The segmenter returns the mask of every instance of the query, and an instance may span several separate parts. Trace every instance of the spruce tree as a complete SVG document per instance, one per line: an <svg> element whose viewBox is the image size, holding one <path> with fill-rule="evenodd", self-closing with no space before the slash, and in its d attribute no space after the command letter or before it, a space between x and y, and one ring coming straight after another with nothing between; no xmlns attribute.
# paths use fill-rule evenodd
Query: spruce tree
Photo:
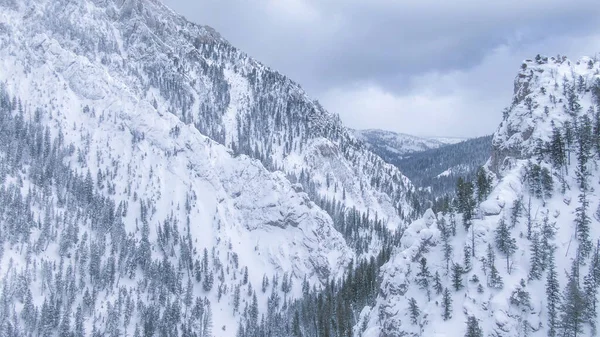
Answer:
<svg viewBox="0 0 600 337"><path fill-rule="evenodd" d="M498 226L496 230L495 239L496 245L500 252L506 256L506 263L507 271L510 275L510 256L515 252L517 248L515 239L511 237L509 229L503 217L502 217Z"/></svg>
<svg viewBox="0 0 600 337"><path fill-rule="evenodd" d="M75 337L83 337L85 336L85 332L83 314L81 306L78 306L76 310L75 321Z"/></svg>
<svg viewBox="0 0 600 337"><path fill-rule="evenodd" d="M472 268L471 257L471 248L468 246L464 246L463 251L463 258L464 270L465 272L469 272Z"/></svg>
<svg viewBox="0 0 600 337"><path fill-rule="evenodd" d="M458 291L463 288L463 277L464 271L463 267L459 264L455 263L453 263L452 270L452 283L455 290L456 291Z"/></svg>
<svg viewBox="0 0 600 337"><path fill-rule="evenodd" d="M62 320L60 324L59 335L59 337L70 337L71 334L70 329L70 312L69 312L65 310Z"/></svg>
<svg viewBox="0 0 600 337"><path fill-rule="evenodd" d="M585 258L588 257L591 252L592 248L592 243L590 237L590 228L591 220L587 214L587 211L589 207L589 202L587 198L587 191L582 191L579 195L579 206L576 208L575 217L576 232L580 247L580 251L578 255L579 261L582 265Z"/></svg>
<svg viewBox="0 0 600 337"><path fill-rule="evenodd" d="M514 228L519 223L519 219L521 215L522 211L522 197L521 197L514 200L511 210L511 214L510 221L511 228Z"/></svg>
<svg viewBox="0 0 600 337"><path fill-rule="evenodd" d="M409 300L409 313L411 320L412 325L417 325L419 320L420 312L415 299L412 296Z"/></svg>
<svg viewBox="0 0 600 337"><path fill-rule="evenodd" d="M548 271L546 279L547 312L548 320L548 337L556 337L557 331L560 327L558 319L559 310L561 306L561 302L560 287L558 281L553 251L552 250L548 256Z"/></svg>
<svg viewBox="0 0 600 337"><path fill-rule="evenodd" d="M449 271L449 265L450 261L452 258L453 248L450 242L451 237L450 236L451 232L450 228L449 228L445 226L441 232L441 236L443 245L444 260L446 264L446 273L450 272Z"/></svg>
<svg viewBox="0 0 600 337"><path fill-rule="evenodd" d="M585 307L585 314L586 320L590 325L592 329L593 335L595 335L597 328L596 321L597 323L597 313L598 289L600 286L600 241L599 241L591 258L589 270L584 279Z"/></svg>
<svg viewBox="0 0 600 337"><path fill-rule="evenodd" d="M574 136L572 127L570 122L568 121L564 123L564 127L565 133L564 135L565 145L567 156L567 164L566 169L570 164L571 166L571 148L574 140ZM568 169L567 170L567 175L568 173Z"/></svg>
<svg viewBox="0 0 600 337"><path fill-rule="evenodd" d="M600 107L599 105L596 109L594 117L593 136L592 140L593 144L593 148L594 148L598 157L599 160L600 158Z"/></svg>
<svg viewBox="0 0 600 337"><path fill-rule="evenodd" d="M438 271L436 271L434 275L434 278L433 283L434 281L433 287L436 293L436 295L438 295L442 294L443 290L443 287L441 283L441 279Z"/></svg>
<svg viewBox="0 0 600 337"><path fill-rule="evenodd" d="M466 232L469 228L473 217L476 204L473 194L474 187L472 182L466 181L461 177L457 180L457 197L458 211L462 213L463 222Z"/></svg>
<svg viewBox="0 0 600 337"><path fill-rule="evenodd" d="M576 217L575 221L577 236L580 247L580 264L591 253L592 247L592 243L590 239L590 227L591 221L588 215L589 203L587 195L589 189L588 178L590 174L587 166L591 144L591 123L588 116L584 115L581 122L581 126L578 132L578 152L577 159L578 159L576 175L580 191L579 198L579 206L576 210Z"/></svg>
<svg viewBox="0 0 600 337"><path fill-rule="evenodd" d="M481 203L482 202L483 202L489 193L491 188L491 184L489 179L485 171L481 166L477 171L476 177L477 197L477 201Z"/></svg>
<svg viewBox="0 0 600 337"><path fill-rule="evenodd" d="M480 326L479 327L479 322L475 316L469 316L467 322L467 330L465 334L465 337L483 337L483 332Z"/></svg>
<svg viewBox="0 0 600 337"><path fill-rule="evenodd" d="M234 315L237 311L238 312L240 304L240 296L241 298L240 290L240 286L239 284L235 286L235 287L233 299L233 311Z"/></svg>
<svg viewBox="0 0 600 337"><path fill-rule="evenodd" d="M500 274L495 265L495 254L492 245L488 243L487 255L487 259L486 261L488 265L489 271L488 279L487 283L488 287L497 289L501 289L503 286L503 281Z"/></svg>
<svg viewBox="0 0 600 337"><path fill-rule="evenodd" d="M585 320L585 298L580 288L579 281L579 264L578 260L574 260L572 265L571 272L567 277L568 279L563 298L563 302L561 308L561 323L562 335L568 337L578 337L583 331L583 324Z"/></svg>
<svg viewBox="0 0 600 337"><path fill-rule="evenodd" d="M550 223L548 215L546 214L543 219L541 231L541 235L540 242L542 253L542 269L546 270L550 255L553 254L554 246L551 242L554 239L556 230L555 229L554 223Z"/></svg>
<svg viewBox="0 0 600 337"><path fill-rule="evenodd" d="M452 316L452 297L450 292L448 288L445 288L443 294L443 298L442 302L443 312L442 316L444 320L448 320L453 317Z"/></svg>
<svg viewBox="0 0 600 337"><path fill-rule="evenodd" d="M533 236L531 241L530 248L530 268L528 278L531 280L535 279L536 280L540 280L543 268L543 253L539 238L539 233L536 232Z"/></svg>
<svg viewBox="0 0 600 337"><path fill-rule="evenodd" d="M419 267L419 271L416 276L417 277L417 281L416 281L420 288L425 290L426 291L428 300L430 300L430 291L429 287L431 275L427 265L427 261L425 257L422 257L420 261Z"/></svg>
<svg viewBox="0 0 600 337"><path fill-rule="evenodd" d="M553 166L560 171L561 173L566 161L565 154L565 146L564 142L563 137L560 132L555 126L552 121L552 136L550 146L550 153L551 159Z"/></svg>
<svg viewBox="0 0 600 337"><path fill-rule="evenodd" d="M592 330L592 335L596 335L596 326L597 314L596 310L597 296L597 288L598 286L594 278L593 271L592 270L584 277L583 288L583 293L585 297L585 306L584 311L585 321L589 323Z"/></svg>

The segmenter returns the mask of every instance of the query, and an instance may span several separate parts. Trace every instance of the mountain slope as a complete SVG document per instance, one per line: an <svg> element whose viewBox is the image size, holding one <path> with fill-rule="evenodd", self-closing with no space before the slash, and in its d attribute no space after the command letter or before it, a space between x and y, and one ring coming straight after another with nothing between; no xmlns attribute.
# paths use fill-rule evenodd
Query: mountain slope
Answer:
<svg viewBox="0 0 600 337"><path fill-rule="evenodd" d="M66 49L95 63L100 62L104 70L127 85L133 94L150 102L160 110L174 114L187 124L192 124L204 135L231 148L237 154L246 154L261 161L270 170L282 170L293 180L303 175L303 184L313 199L342 201L346 209L355 207L362 213L377 214L392 230L405 224L405 219L416 217L406 199L413 185L394 167L387 164L371 152L344 127L337 116L328 113L316 102L309 99L300 86L284 76L262 65L231 45L210 28L193 24L172 12L156 0L126 0L77 3L66 1L40 2L30 14L30 20L26 23L28 31L48 34ZM91 98L102 96L102 92L91 87L81 91ZM332 160L340 165L322 165Z"/></svg>
<svg viewBox="0 0 600 337"><path fill-rule="evenodd" d="M44 335L72 331L90 336L94 331L112 336L139 333L211 335L212 326L218 336L234 336L238 318L266 313L268 298L287 298L300 296L302 285L319 287L330 278L341 276L354 255L328 215L282 173L268 171L261 162L244 155L234 155L229 149L202 135L194 126L184 123L175 112L180 106L169 101L188 102L167 73L153 75L172 86L165 99L147 83L152 64L171 54L155 33L193 29L194 38L223 42L211 29L189 24L155 1L80 1L36 1L0 2L0 61L1 103L0 194L2 199L0 215L0 257L1 289L0 336L18 336L29 332ZM153 47L163 50L164 54L140 42L151 38Z"/></svg>
<svg viewBox="0 0 600 337"><path fill-rule="evenodd" d="M535 61L526 60L517 76L512 104L504 111L504 119L493 137L493 152L486 166L488 177L493 178L494 186L483 202L477 205L471 218L467 199L475 197L462 194L457 199L458 210L448 214L435 214L430 211L409 226L389 262L382 267L379 295L373 305L365 308L353 331L359 336L455 336L467 333L471 336L590 336L595 333L598 316L596 310L598 289L600 285L600 248L597 244L600 234L599 160L600 156L600 78L600 65L589 57L573 63L565 58L547 58L538 56Z"/></svg>

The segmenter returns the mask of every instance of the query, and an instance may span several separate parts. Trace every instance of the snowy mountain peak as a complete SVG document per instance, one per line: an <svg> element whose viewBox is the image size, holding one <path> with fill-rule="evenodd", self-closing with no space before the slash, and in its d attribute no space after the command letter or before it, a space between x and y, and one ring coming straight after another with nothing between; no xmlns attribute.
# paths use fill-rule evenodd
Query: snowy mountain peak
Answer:
<svg viewBox="0 0 600 337"><path fill-rule="evenodd" d="M383 336L592 336L597 332L600 264L600 162L600 66L597 61L586 57L572 63L564 57L550 58L540 56L524 62L517 75L512 103L504 112L503 120L493 137L493 152L489 161L472 181L459 180L453 205L436 214L430 211L407 227L398 246L387 264L383 265L378 299L363 310L354 331L358 335L368 337Z"/></svg>
<svg viewBox="0 0 600 337"><path fill-rule="evenodd" d="M593 101L592 92L596 88L600 70L600 64L587 56L574 63L563 56L547 57L538 55L535 59L524 61L515 79L513 100L511 105L503 111L503 120L494 136L493 143L492 168L496 170L501 168L506 157L521 158L531 157L539 146L540 142L545 143L550 141L552 134L553 127L560 129L567 123L571 123L573 118L589 113L589 108L598 103Z"/></svg>

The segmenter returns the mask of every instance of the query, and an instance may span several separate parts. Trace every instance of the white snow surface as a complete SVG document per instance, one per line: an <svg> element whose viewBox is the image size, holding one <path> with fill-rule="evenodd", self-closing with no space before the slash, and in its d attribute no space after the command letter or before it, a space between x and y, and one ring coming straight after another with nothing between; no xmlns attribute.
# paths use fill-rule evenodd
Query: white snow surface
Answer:
<svg viewBox="0 0 600 337"><path fill-rule="evenodd" d="M233 157L230 150L199 133L197 129L167 111L167 104L156 97L158 109L149 98L155 90L149 88L148 97L140 96L136 84L99 60L86 55L85 46L71 46L76 42L44 28L39 15L50 15L48 9L60 5L52 1L27 1L18 4L16 10L0 7L0 79L10 94L22 98L26 118L31 119L36 108L43 108L43 122L55 137L61 129L66 141L85 154L85 165L72 158L71 167L81 172L114 171L116 187L115 202L128 201L131 209L125 221L127 232L139 235L135 219L140 205L129 192L135 191L136 198L150 202L152 211L150 217L151 239L157 237L154 224L172 216L181 224L186 222L185 206L187 197L192 199L189 215L194 245L198 252L215 249L220 261L229 261L230 253L238 253L240 268L225 276L225 284L232 290L235 276L239 277L242 267L248 267L249 279L256 289L260 287L263 275L290 273L294 280L293 298L300 294L301 281L305 277L314 285L343 274L345 266L354 256L342 237L333 227L330 216L314 204L305 193L297 191L282 172L270 172L258 161L245 156ZM231 309L231 290L218 302L216 286L208 293L196 284L193 295L211 299L215 330L219 336L234 336L238 325ZM94 30L113 32L110 22L90 19L103 14L92 2L82 1L70 4L86 15L76 22L83 25L101 22L106 26L89 27ZM0 273L4 274L11 258L12 269L25 266L25 253L15 249L6 251L0 265ZM57 247L50 245L44 258L58 259ZM257 290L261 311L266 309L266 295ZM152 5L168 14L173 15L158 3L149 0L146 5ZM238 102L246 99L243 94L234 92L232 100ZM113 301L118 292L117 288L104 298ZM103 310L99 301L95 312L101 318ZM121 284L134 290L136 281ZM134 135L142 135L140 140L134 141ZM152 255L160 256L156 246ZM127 333L133 335L133 323ZM244 296L242 306L250 300ZM87 105L91 112L82 112ZM117 39L119 48L124 41ZM178 135L171 134L178 127ZM62 22L66 26L76 23Z"/></svg>
<svg viewBox="0 0 600 337"><path fill-rule="evenodd" d="M546 271L540 280L528 280L530 261L530 241L526 238L527 228L526 208L511 234L516 239L518 248L510 260L512 272L508 273L504 256L496 250L496 264L504 283L503 289L488 288L482 267L488 243L495 247L494 234L501 217L509 221L513 202L523 197L525 208L530 197L526 183L525 168L530 161L537 162L534 156L536 142L549 142L553 124L560 128L570 118L563 108L562 80L564 76L572 83L578 83L580 75L585 86L578 91L581 108L579 116L587 113L592 101L589 88L599 76L600 64L589 58L583 58L576 62L551 58L544 62L526 61L515 79L515 94L505 118L494 135L494 148L492 157L485 166L491 174L495 173L493 190L484 202L480 204L473 224L467 232L463 227L460 214L456 217L457 235L451 238L453 250L451 261L463 264L463 247L470 246L474 236L476 250L472 269L463 276L464 288L456 293L452 287L451 272L447 272L437 222L451 222L449 214L438 214L428 211L423 218L412 223L405 231L401 246L396 248L389 262L383 266L380 275L382 280L375 306L366 308L370 313L362 313L354 331L356 335L366 337L389 336L464 336L468 315L477 318L485 336L524 336L524 323L529 323L529 336L540 337L548 335L545 285ZM565 180L566 192L561 194L558 173L545 161L540 164L552 170L555 190L552 198L541 200L531 197L531 213L534 231L538 231L545 216L555 225L556 269L562 294L578 245L575 233L575 210L578 206L579 189L576 180L576 149L572 149L571 162ZM432 289L431 301L427 300L426 293L416 284L415 277L419 269L417 253L424 245L429 248L419 256L426 257L431 274L440 273L443 286L449 288L453 297L452 318L446 321L442 317L442 295L436 295ZM595 157L588 163L590 192L588 192L591 241L595 244L600 237L600 219L592 217L600 203L600 161ZM523 278L531 298L531 309L524 311L510 302L510 297ZM408 299L415 298L421 311L418 325L412 325L408 310ZM582 336L591 336L590 326L584 325ZM582 265L580 273L586 276L588 267ZM478 277L479 282L472 282L473 275ZM482 293L477 290L479 283L483 288Z"/></svg>

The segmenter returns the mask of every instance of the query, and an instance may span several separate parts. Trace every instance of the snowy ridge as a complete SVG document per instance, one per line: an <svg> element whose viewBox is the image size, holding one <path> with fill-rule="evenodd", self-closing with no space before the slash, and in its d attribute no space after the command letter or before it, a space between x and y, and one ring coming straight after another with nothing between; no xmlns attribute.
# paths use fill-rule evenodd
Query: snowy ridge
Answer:
<svg viewBox="0 0 600 337"><path fill-rule="evenodd" d="M319 104L308 97L298 84L254 60L228 43L210 28L193 24L169 10L158 1L144 0L129 0L122 3L118 1L104 1L86 5L60 1L44 3L38 20L31 20L29 30L46 32L77 54L102 63L104 70L128 85L133 94L147 99L160 109L175 114L186 124L194 124L201 133L233 149L235 154L245 154L261 160L270 171L279 169L289 174L298 174L304 167L309 180L315 184L319 198L340 200L343 194L341 186L347 186L345 205L387 219L392 228L404 225L407 218L414 217L410 204L405 200L412 187L408 179L392 166L388 166L353 137L336 116L329 113ZM317 163L306 161L312 158L318 161L313 148L304 147L309 140L327 144L345 164L338 166L343 172L316 171ZM69 36L78 36L79 45L74 45ZM327 187L322 178L328 174L331 184ZM359 179L363 188L355 188L353 183ZM41 13L56 13L56 17L48 18ZM342 177L354 177L350 182Z"/></svg>
<svg viewBox="0 0 600 337"><path fill-rule="evenodd" d="M143 244L143 226L148 225L153 260L193 268L192 262L202 261L202 250L208 250L211 260L201 280L214 276L214 285L208 290L185 269L179 275L178 288L191 284L191 297L210 301L212 325L219 336L235 336L238 317L253 304L252 294L256 293L260 313L265 312L268 295L281 293L281 298L299 296L303 280L318 287L326 280L342 275L353 254L333 225L331 217L317 206L281 172L270 172L257 160L244 155L235 156L224 146L200 134L194 126L182 122L167 103L159 97L149 99L156 90L147 86L148 97L140 97L141 85L122 68L135 71L136 63L122 64L128 57L131 62L137 50L126 45L141 36L132 33L127 40L105 40L116 32L106 17L121 20L130 29L147 31L148 27L138 25L131 18L140 6L166 16L183 27L190 25L154 1L126 1L119 7L111 2L89 2L32 1L8 7L0 3L0 81L10 98L17 97L25 121L42 124L52 139L62 139L72 153L65 160L74 172L83 176L90 171L95 191L128 210L122 218L124 233L133 246L127 248L134 251ZM68 309L57 304L56 308L74 323L76 307L82 305L84 290L100 294L84 321L85 334L90 335L94 327L108 334L133 334L137 327L142 329L145 313L139 303L151 305L153 296L140 282L153 278L140 268L127 275L118 272L120 283L112 287L99 286L83 277L74 281L81 290L71 299ZM114 237L107 239L84 223L79 230L78 243L66 252L61 251L57 240L51 241L42 252L27 254L22 248L26 241L18 245L2 241L0 288L12 293L17 274L30 273L30 263L39 264L49 260L64 273L68 266L79 264L75 252L90 249L85 243L101 242L126 255L126 250L116 247ZM123 292L144 298L134 306L131 325L120 320L117 332L101 323L115 318L110 308L116 308ZM25 298L5 298L16 312L3 312L2 329L31 329L20 314ZM48 287L38 275L29 281L35 305L40 312L46 300L53 303L58 288ZM39 202L34 218L44 218L45 213L58 223L61 214L69 214L68 210L51 202ZM24 166L23 172L7 173L2 185L6 187L17 181L40 190ZM265 277L271 280L284 276L294 285L286 292L267 284L268 294L259 290ZM185 309L185 315L192 315L177 289L162 300ZM197 36L214 41L223 41L206 27L194 26ZM209 335L207 309L203 309L203 324L192 328L199 335ZM167 244L159 243L166 235L163 228L181 233L181 238L167 239ZM96 40L114 53L97 52L94 45L85 42ZM243 287L239 308L234 310L235 287ZM110 267L109 252L100 257L101 271ZM37 226L31 228L31 242L44 235ZM51 193L44 200L60 199L60 195ZM144 51L139 57L153 55L153 51ZM81 41L64 37L74 33ZM181 262L186 256L190 257L190 265ZM118 266L123 268L124 260L117 259ZM248 282L240 283L245 272ZM183 256L186 248L194 252ZM62 237L62 230L52 227ZM192 243L184 249L183 241Z"/></svg>
<svg viewBox="0 0 600 337"><path fill-rule="evenodd" d="M373 307L365 307L354 331L358 336L593 336L599 316L595 309L600 281L600 254L596 245L600 237L600 198L599 192L600 124L598 110L600 87L600 64L588 57L572 63L564 57L548 58L539 56L533 61L525 61L515 80L515 92L512 104L504 111L504 119L494 135L493 153L486 167L488 176L493 178L493 188L482 203L478 204L466 230L463 226L464 213L456 210L444 214L428 211L423 218L412 223L405 231L401 246L396 249L389 262L382 267L380 293ZM503 244L513 239L514 245L502 246L498 238L508 238ZM566 139L569 132L573 132L570 145ZM553 275L550 261L554 261ZM592 122L586 126L585 118ZM573 317L580 317L576 324Z"/></svg>
<svg viewBox="0 0 600 337"><path fill-rule="evenodd" d="M159 109L177 115L185 124L192 124L203 134L233 150L234 154L245 154L260 160L271 171L282 170L294 181L304 172L306 192L314 199L343 201L343 205L349 209L355 207L361 212L385 221L393 231L418 216L407 199L414 188L408 179L396 168L386 163L370 151L343 126L338 116L329 113L317 102L309 98L299 85L281 74L261 64L230 44L209 27L192 24L170 10L157 0L97 1L72 2L71 1L32 1L29 19L25 22L28 32L36 32L58 41L64 48L101 66L103 70L126 85L133 95L147 100ZM340 171L322 170L320 164L330 152L341 163L335 167ZM100 97L102 92L89 88L88 95ZM321 144L325 144L330 150L323 152ZM22 10L30 5L21 4ZM308 143L321 145L316 148Z"/></svg>
<svg viewBox="0 0 600 337"><path fill-rule="evenodd" d="M367 130L353 130L356 137L364 142L376 152L379 151L383 151L400 156L416 152L437 148L449 144L454 144L464 140L459 138L434 138L436 137L428 138L419 137L406 134L389 131L374 129L369 129Z"/></svg>

